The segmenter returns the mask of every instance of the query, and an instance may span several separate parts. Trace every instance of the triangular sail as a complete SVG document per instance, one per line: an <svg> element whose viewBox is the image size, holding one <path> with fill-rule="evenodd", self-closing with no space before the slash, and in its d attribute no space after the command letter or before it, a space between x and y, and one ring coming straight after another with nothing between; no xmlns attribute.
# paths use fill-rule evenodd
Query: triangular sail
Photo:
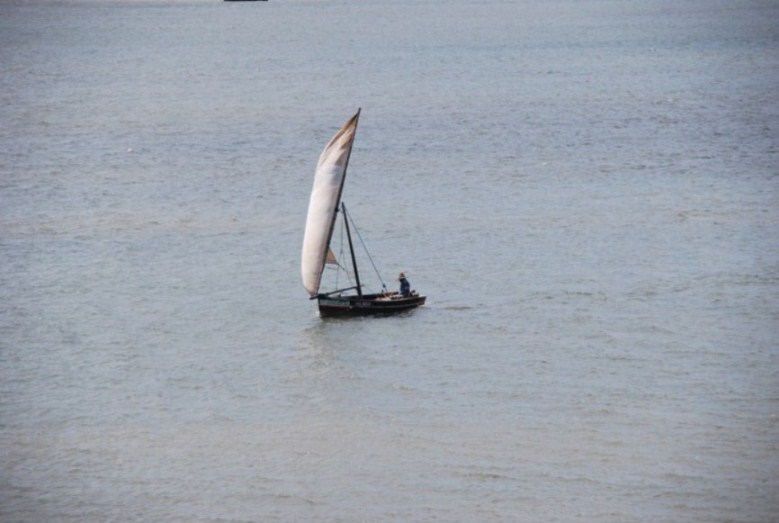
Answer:
<svg viewBox="0 0 779 523"><path fill-rule="evenodd" d="M317 165L309 205L301 257L301 272L303 285L312 297L318 294L324 265L328 260L329 245L339 204L349 158L357 127L360 110L339 130L326 146L320 156Z"/></svg>
<svg viewBox="0 0 779 523"><path fill-rule="evenodd" d="M330 247L328 247L326 255L325 262L327 264L339 265L338 261L335 255L335 254Z"/></svg>

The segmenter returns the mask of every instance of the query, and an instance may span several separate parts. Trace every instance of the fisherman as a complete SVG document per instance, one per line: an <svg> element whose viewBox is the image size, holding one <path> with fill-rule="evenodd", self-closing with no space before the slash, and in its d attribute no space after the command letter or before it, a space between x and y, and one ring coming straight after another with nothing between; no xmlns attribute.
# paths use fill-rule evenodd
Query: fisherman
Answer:
<svg viewBox="0 0 779 523"><path fill-rule="evenodd" d="M411 293L411 289L409 281L406 278L404 272L400 272L398 279L400 283L400 294L404 297L408 297Z"/></svg>

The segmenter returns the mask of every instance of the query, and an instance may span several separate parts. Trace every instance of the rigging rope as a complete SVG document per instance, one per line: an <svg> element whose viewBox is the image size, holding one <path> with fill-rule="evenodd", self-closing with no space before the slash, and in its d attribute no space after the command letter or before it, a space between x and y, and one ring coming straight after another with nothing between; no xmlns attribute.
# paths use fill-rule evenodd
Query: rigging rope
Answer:
<svg viewBox="0 0 779 523"><path fill-rule="evenodd" d="M370 253L350 213L344 208L345 214L344 218L349 220L366 254L378 279L382 286L382 289L386 290L387 288L385 283L382 278Z"/></svg>
<svg viewBox="0 0 779 523"><path fill-rule="evenodd" d="M340 261L344 256L344 241L343 239L345 228L342 224L340 230L339 247L340 245L338 256L335 262L336 267L341 270L336 270L336 279L335 284L338 289L340 277L339 277L342 271L346 276L350 286L352 282L351 276L348 270L342 265L341 265Z"/></svg>

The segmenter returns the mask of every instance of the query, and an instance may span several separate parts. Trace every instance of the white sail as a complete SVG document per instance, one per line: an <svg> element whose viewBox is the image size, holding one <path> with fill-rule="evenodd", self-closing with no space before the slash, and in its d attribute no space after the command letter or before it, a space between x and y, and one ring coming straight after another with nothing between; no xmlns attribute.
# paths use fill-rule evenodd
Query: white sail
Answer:
<svg viewBox="0 0 779 523"><path fill-rule="evenodd" d="M348 161L356 131L360 110L339 130L326 146L320 156L315 173L314 181L309 204L301 257L301 272L303 285L312 297L318 295L323 269L328 257L329 245L339 204Z"/></svg>

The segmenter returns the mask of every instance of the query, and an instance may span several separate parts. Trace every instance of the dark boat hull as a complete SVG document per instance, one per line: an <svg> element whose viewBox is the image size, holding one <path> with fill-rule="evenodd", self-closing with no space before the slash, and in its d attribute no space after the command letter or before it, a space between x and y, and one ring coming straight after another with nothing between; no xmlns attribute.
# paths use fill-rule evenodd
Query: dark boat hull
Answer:
<svg viewBox="0 0 779 523"><path fill-rule="evenodd" d="M324 295L317 297L320 315L325 316L359 316L392 314L410 310L423 305L427 297L414 294L407 297L403 297L397 294L369 294L371 295L329 296Z"/></svg>

